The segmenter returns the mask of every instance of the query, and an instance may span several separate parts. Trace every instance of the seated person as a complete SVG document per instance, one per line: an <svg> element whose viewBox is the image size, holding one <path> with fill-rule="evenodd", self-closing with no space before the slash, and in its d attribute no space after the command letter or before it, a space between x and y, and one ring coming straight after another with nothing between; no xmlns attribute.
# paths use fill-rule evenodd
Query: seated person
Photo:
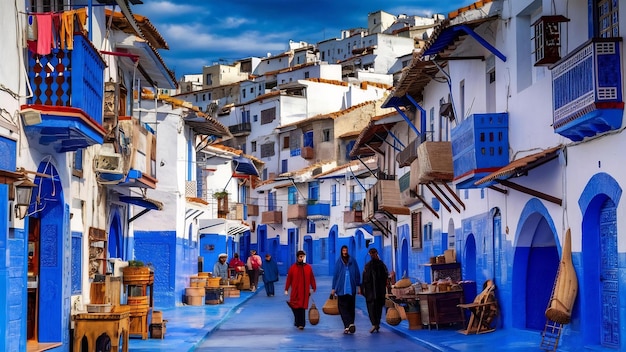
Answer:
<svg viewBox="0 0 626 352"><path fill-rule="evenodd" d="M226 263L227 255L228 254L222 253L218 255L218 260L215 264L213 269L212 276L216 278L219 277L220 279L220 283L224 283L227 282L228 278L228 264Z"/></svg>

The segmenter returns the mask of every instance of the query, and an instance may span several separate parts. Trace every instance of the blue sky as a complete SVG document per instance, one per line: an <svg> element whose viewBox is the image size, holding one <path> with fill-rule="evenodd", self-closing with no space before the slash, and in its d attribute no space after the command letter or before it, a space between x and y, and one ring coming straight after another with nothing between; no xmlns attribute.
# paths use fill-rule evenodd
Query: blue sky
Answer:
<svg viewBox="0 0 626 352"><path fill-rule="evenodd" d="M314 44L323 40L339 37L341 30L359 27L367 27L367 14L381 10L394 15L403 14L425 16L429 17L434 13L441 13L447 16L449 12L468 5L477 0L320 0L316 1L274 0L143 0L144 4L133 6L133 12L148 17L168 43L170 50L160 50L161 54L169 68L175 71L177 79L184 74L201 73L201 67L219 62L231 63L236 60L253 56L264 56L268 53L276 54L286 50L290 40L307 42Z"/></svg>

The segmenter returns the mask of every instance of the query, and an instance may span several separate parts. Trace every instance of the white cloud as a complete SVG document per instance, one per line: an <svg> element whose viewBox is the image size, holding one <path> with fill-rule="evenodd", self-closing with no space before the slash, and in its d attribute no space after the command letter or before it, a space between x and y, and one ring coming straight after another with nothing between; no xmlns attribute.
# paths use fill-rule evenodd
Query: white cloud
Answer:
<svg viewBox="0 0 626 352"><path fill-rule="evenodd" d="M133 7L133 11L139 14L150 17L161 17L165 15L169 16L173 15L194 14L208 14L208 7L198 6L175 2L167 1L147 1L142 5Z"/></svg>
<svg viewBox="0 0 626 352"><path fill-rule="evenodd" d="M255 22L242 18L232 17L228 17L223 20L220 22L222 28L226 28L230 29L239 27L245 24L251 24Z"/></svg>

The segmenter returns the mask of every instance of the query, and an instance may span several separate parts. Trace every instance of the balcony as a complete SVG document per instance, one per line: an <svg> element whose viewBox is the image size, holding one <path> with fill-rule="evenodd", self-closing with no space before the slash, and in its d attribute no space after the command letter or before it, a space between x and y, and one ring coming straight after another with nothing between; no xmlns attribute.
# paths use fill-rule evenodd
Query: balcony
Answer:
<svg viewBox="0 0 626 352"><path fill-rule="evenodd" d="M307 219L307 206L303 204L289 204L287 208L287 220L290 221L303 220Z"/></svg>
<svg viewBox="0 0 626 352"><path fill-rule="evenodd" d="M458 126L451 130L453 173L453 180L457 189L463 189L478 188L474 185L476 181L506 165L509 163L508 120L508 113L489 113L485 114L473 114L461 122Z"/></svg>
<svg viewBox="0 0 626 352"><path fill-rule="evenodd" d="M247 218L246 213L246 208L247 208L246 204L240 203L236 203L231 205L228 213L226 216L227 219L234 220L244 220Z"/></svg>
<svg viewBox="0 0 626 352"><path fill-rule="evenodd" d="M395 215L410 215L409 209L402 204L399 196L400 192L399 185L397 180L389 180L379 179L378 182L366 191L363 207L363 217L369 219L374 218L377 212Z"/></svg>
<svg viewBox="0 0 626 352"><path fill-rule="evenodd" d="M65 50L53 49L51 54L42 56L29 53L28 68L29 82L32 88L33 95L22 108L22 115L24 119L24 130L29 140L38 141L39 144L52 147L56 152L70 152L97 144L102 144L106 132L102 126L104 85L103 78L105 63L87 38L80 34L74 34L74 50Z"/></svg>
<svg viewBox="0 0 626 352"><path fill-rule="evenodd" d="M553 96L553 127L555 132L573 141L579 141L587 137L591 137L603 132L619 129L622 123L624 104L622 98L621 65L621 38L593 38L558 62L552 68Z"/></svg>
<svg viewBox="0 0 626 352"><path fill-rule="evenodd" d="M343 212L344 218L344 223L347 224L359 223L363 223L363 219L362 212L361 210L349 210Z"/></svg>
<svg viewBox="0 0 626 352"><path fill-rule="evenodd" d="M308 160L313 159L315 156L315 151L313 147L303 147L301 150L301 157Z"/></svg>
<svg viewBox="0 0 626 352"><path fill-rule="evenodd" d="M307 218L312 221L324 220L328 220L330 216L330 203L326 202L313 201L312 203L307 205Z"/></svg>
<svg viewBox="0 0 626 352"><path fill-rule="evenodd" d="M129 170L125 181L118 185L125 186L131 186L145 188L156 188L156 136L154 132L148 125L140 123L138 119L125 116L119 116L120 145L126 168Z"/></svg>
<svg viewBox="0 0 626 352"><path fill-rule="evenodd" d="M233 136L246 136L250 134L251 132L251 125L250 121L245 123L241 123L234 125L228 127L228 128L230 132Z"/></svg>
<svg viewBox="0 0 626 352"><path fill-rule="evenodd" d="M454 172L452 152L452 142L432 142L428 141L421 144L417 149L418 158L411 163L411 176L410 189L415 189L420 184L427 184L431 182L449 182L453 180L454 176Z"/></svg>
<svg viewBox="0 0 626 352"><path fill-rule="evenodd" d="M278 210L273 210L269 211L266 211L261 213L261 223L264 224L282 224L282 211Z"/></svg>
<svg viewBox="0 0 626 352"><path fill-rule="evenodd" d="M247 204L248 212L248 216L258 216L259 214L259 209L258 205L254 204Z"/></svg>
<svg viewBox="0 0 626 352"><path fill-rule="evenodd" d="M398 183L400 195L401 204L404 206L409 207L421 201L416 197L416 191L417 187L411 187L411 176L415 172L411 171L405 174L398 179Z"/></svg>

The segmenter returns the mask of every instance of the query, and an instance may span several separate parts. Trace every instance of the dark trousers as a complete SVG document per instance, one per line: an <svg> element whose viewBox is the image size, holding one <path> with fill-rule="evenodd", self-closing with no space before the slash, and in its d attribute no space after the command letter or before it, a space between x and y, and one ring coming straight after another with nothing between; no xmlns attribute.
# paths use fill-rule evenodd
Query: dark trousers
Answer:
<svg viewBox="0 0 626 352"><path fill-rule="evenodd" d="M354 324L355 316L355 311L356 295L342 295L338 297L338 308L345 328L349 327L350 324Z"/></svg>
<svg viewBox="0 0 626 352"><path fill-rule="evenodd" d="M260 270L258 269L251 269L253 270L249 270L248 273L250 280L250 286L255 288L255 290L258 286L258 283Z"/></svg>
<svg viewBox="0 0 626 352"><path fill-rule="evenodd" d="M299 327L305 327L306 325L306 317L305 312L307 311L303 308L291 308L294 316L294 326Z"/></svg>
<svg viewBox="0 0 626 352"><path fill-rule="evenodd" d="M368 315L372 326L379 326L382 317L382 313L385 302L384 298L383 299L367 301L367 305Z"/></svg>
<svg viewBox="0 0 626 352"><path fill-rule="evenodd" d="M264 282L264 285L266 293L269 296L273 296L275 292L274 286L274 282Z"/></svg>

